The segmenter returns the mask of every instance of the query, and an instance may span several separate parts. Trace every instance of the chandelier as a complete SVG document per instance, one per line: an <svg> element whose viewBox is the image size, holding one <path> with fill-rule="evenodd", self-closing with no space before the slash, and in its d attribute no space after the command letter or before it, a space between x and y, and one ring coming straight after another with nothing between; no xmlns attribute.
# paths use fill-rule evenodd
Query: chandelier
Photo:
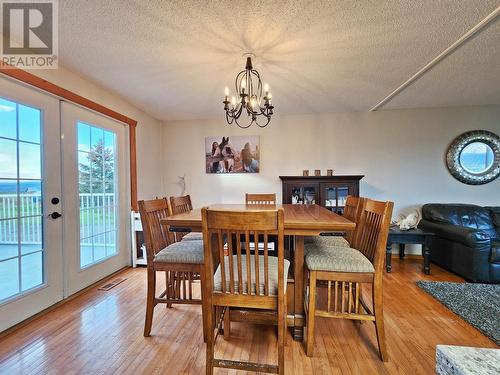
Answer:
<svg viewBox="0 0 500 375"><path fill-rule="evenodd" d="M236 77L235 82L235 87L238 100L234 95L229 102L230 91L226 86L225 91L225 98L223 102L228 124L236 123L241 128L248 128L254 123L260 127L266 127L269 123L273 114L272 95L269 90L267 82L263 87L260 76L257 70L253 69L251 57L247 56L245 69L240 72ZM246 113L248 120L242 125L243 118L240 119L243 113ZM261 118L261 123L257 120Z"/></svg>

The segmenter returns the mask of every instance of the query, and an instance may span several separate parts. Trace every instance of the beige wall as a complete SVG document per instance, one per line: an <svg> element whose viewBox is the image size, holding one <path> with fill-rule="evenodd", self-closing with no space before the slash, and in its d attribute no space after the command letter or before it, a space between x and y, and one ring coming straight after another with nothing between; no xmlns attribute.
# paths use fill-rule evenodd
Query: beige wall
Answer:
<svg viewBox="0 0 500 375"><path fill-rule="evenodd" d="M261 129L254 127L244 130L227 125L222 115L217 119L190 121L169 122L163 127L164 160L162 168L165 191L169 194L180 194L180 188L177 177L186 173L187 187L195 206L218 202L243 202L245 192L277 192L281 198L281 185L278 175L300 175L303 169L321 169L323 174L327 168L333 168L335 174L365 174L360 187L362 196L395 201L395 217L401 212L406 212L427 202L465 202L479 204L500 205L500 179L482 186L465 185L454 179L447 170L444 159L446 150L452 139L467 130L484 129L500 133L500 106L383 111L372 113L347 113L287 116L276 116L267 128ZM261 174L214 175L205 173L204 148L204 136L240 134L260 135L261 161Z"/></svg>
<svg viewBox="0 0 500 375"><path fill-rule="evenodd" d="M33 71L30 72L60 86L134 119L138 121L137 132L137 154L138 176L138 199L145 199L152 198L163 195L161 178L159 177L157 172L160 168L160 155L162 150L161 143L161 130L162 126L161 122L143 112L124 100L120 98L119 93L115 94L108 91L90 81L71 72L63 68L55 70Z"/></svg>

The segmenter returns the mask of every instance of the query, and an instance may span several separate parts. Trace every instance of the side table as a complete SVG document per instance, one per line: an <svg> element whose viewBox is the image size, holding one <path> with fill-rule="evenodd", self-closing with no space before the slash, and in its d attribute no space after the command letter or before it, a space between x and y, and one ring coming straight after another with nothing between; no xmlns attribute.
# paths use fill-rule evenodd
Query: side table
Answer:
<svg viewBox="0 0 500 375"><path fill-rule="evenodd" d="M397 227L391 227L389 231L386 249L386 271L391 272L392 268L391 264L392 248L392 244L397 243L399 244L399 255L400 259L403 259L405 255L405 244L422 244L422 253L424 260L424 265L423 270L425 274L430 274L430 243L433 233L423 231L417 228L408 230L402 230Z"/></svg>

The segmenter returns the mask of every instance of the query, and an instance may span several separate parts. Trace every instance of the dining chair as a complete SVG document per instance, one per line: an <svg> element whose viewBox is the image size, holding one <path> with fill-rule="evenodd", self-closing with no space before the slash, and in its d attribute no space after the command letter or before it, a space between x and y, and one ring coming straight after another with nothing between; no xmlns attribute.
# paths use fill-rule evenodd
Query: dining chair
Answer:
<svg viewBox="0 0 500 375"><path fill-rule="evenodd" d="M307 328L306 343L306 354L312 357L314 336L315 320L316 316L366 321L374 321L380 357L384 362L388 361L386 346L383 315L382 282L385 250L393 207L393 202L382 202L365 199L362 206L359 227L353 240L352 247L337 247L333 249L324 249L320 248L309 252L305 257L305 264L306 268L304 285L308 285L308 294L306 289L306 324ZM317 285L319 281L327 284L327 304L326 309L317 309L316 304ZM373 312L363 300L360 286L365 283L372 285L372 300Z"/></svg>
<svg viewBox="0 0 500 375"><path fill-rule="evenodd" d="M203 296L203 272L204 250L202 241L186 241L176 242L173 235L166 226L161 224L161 219L169 216L170 212L168 200L164 198L138 202L145 242L147 258L147 301L144 331L144 336L149 336L151 331L154 307L160 303L166 303L168 308L175 304L202 304L203 298L194 298L193 293L193 281L201 278L201 287ZM156 298L156 275L158 271L166 272L166 289ZM204 340L206 337L206 325L204 322Z"/></svg>
<svg viewBox="0 0 500 375"><path fill-rule="evenodd" d="M246 205L276 205L276 195L275 193L269 194L256 194L246 193L246 197L245 199Z"/></svg>
<svg viewBox="0 0 500 375"><path fill-rule="evenodd" d="M206 321L208 325L206 353L206 374L213 374L214 367L284 374L284 352L286 328L286 280L290 262L284 258L284 209L255 211L221 211L204 208L202 212L202 222L205 250L205 290L204 297L207 301L204 307L206 311ZM223 328L225 337L229 336L229 319L230 309L252 309L257 313L265 311L274 313L278 329L278 364L265 364L214 358L214 351L217 338ZM278 237L278 247L277 256L270 256L268 249L269 237L272 233ZM260 240L264 245L262 255L258 254L257 245ZM243 251L240 239L243 234L247 251ZM252 251L249 243L252 234L255 242Z"/></svg>
<svg viewBox="0 0 500 375"><path fill-rule="evenodd" d="M170 197L170 201L171 213L172 215L177 214L189 212L193 209L190 195L184 195L186 196L174 197ZM202 241L203 237L202 233L200 233L185 231L187 232L175 232L175 236L179 241L181 239L185 241L192 240L198 240Z"/></svg>
<svg viewBox="0 0 500 375"><path fill-rule="evenodd" d="M305 250L306 254L313 246L330 247L335 247L339 246L344 247L349 247L356 233L356 228L354 231L350 231L345 234L345 236L336 236L328 235L312 236L306 237L305 242L306 247ZM363 202L365 198L361 197L357 197L349 195L346 200L343 216L347 219L358 224L361 215Z"/></svg>

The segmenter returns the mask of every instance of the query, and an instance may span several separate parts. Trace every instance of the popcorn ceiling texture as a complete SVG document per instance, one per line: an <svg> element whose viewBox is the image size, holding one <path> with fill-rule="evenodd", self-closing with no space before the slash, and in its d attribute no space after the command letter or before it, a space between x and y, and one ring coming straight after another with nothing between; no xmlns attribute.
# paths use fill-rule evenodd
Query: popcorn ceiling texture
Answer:
<svg viewBox="0 0 500 375"><path fill-rule="evenodd" d="M252 51L257 55L255 66L272 88L274 103L281 114L330 112L367 111L500 5L497 0L458 1L454 0L347 1L341 0L283 1L222 1L66 0L59 2L59 48L61 65L86 77L123 97L160 120L195 119L222 116L222 97L225 85L233 89L235 74L244 67L243 52ZM499 20L470 41L389 104L386 108L425 107L429 106L500 103L500 57Z"/></svg>

